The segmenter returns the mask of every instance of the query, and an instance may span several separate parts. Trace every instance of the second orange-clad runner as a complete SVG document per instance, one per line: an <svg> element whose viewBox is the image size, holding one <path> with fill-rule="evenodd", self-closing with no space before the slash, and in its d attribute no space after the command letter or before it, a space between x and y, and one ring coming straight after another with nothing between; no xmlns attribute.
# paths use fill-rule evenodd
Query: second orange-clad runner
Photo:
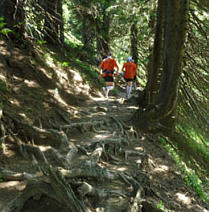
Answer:
<svg viewBox="0 0 209 212"><path fill-rule="evenodd" d="M126 98L129 99L130 97L131 90L132 86L132 84L136 76L136 73L138 68L137 66L133 61L132 57L129 57L126 62L126 64L125 62L122 68L122 71L124 71L124 78L127 83L126 90Z"/></svg>

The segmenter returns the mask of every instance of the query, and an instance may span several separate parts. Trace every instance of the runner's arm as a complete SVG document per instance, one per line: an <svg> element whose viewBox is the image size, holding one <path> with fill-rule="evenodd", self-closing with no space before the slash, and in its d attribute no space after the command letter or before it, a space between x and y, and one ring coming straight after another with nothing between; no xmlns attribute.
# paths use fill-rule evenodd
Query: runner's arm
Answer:
<svg viewBox="0 0 209 212"><path fill-rule="evenodd" d="M115 62L116 74L117 76L119 73L119 68L116 61Z"/></svg>
<svg viewBox="0 0 209 212"><path fill-rule="evenodd" d="M98 79L100 80L102 76L103 72L103 61L98 68L98 74L99 72Z"/></svg>
<svg viewBox="0 0 209 212"><path fill-rule="evenodd" d="M119 73L119 68L117 64L116 69L116 75L120 74Z"/></svg>
<svg viewBox="0 0 209 212"><path fill-rule="evenodd" d="M122 70L122 72L126 71L124 70L125 68L125 64L124 64L121 70Z"/></svg>

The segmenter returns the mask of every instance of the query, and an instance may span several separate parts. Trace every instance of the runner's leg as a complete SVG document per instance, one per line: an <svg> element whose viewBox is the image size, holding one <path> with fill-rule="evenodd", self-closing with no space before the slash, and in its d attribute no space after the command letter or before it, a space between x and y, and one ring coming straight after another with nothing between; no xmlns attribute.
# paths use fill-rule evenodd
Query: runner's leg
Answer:
<svg viewBox="0 0 209 212"><path fill-rule="evenodd" d="M132 85L132 81L128 81L127 83L126 94L127 99L131 98L130 97L131 89Z"/></svg>
<svg viewBox="0 0 209 212"><path fill-rule="evenodd" d="M109 92L111 90L113 90L114 86L114 82L112 82L106 81L106 98L108 98Z"/></svg>

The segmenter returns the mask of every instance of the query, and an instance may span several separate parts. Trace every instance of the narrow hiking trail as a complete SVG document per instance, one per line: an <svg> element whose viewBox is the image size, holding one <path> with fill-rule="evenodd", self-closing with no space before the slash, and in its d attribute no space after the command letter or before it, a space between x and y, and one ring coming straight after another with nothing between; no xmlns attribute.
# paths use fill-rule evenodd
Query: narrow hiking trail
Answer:
<svg viewBox="0 0 209 212"><path fill-rule="evenodd" d="M31 212L60 211L65 212L69 211L126 212L133 212L137 211L148 212L163 211L157 207L163 203L163 207L169 209L168 211L187 211L195 212L208 211L201 207L198 203L196 194L184 184L180 173L172 159L159 143L155 140L155 136L147 135L135 130L131 124L130 119L137 108L136 103L133 98L128 101L124 101L123 96L123 92L120 92L119 97L110 96L108 100L102 97L96 97L86 100L78 109L74 111L75 116L70 122L60 126L59 127L69 140L58 147L47 145L48 146L28 145L23 146L26 157L16 156L16 163L7 164L7 168L13 172L1 170L1 176L5 176L6 182L0 183L0 211L6 212L13 211ZM66 140L63 134L61 140ZM31 166L31 158L34 162ZM30 158L31 153L34 157Z"/></svg>
<svg viewBox="0 0 209 212"><path fill-rule="evenodd" d="M132 126L131 118L137 109L137 97L139 90L133 92L133 97L128 101L124 101L125 91L125 85L123 81L117 83L119 92L118 96L113 96L111 92L108 100L93 86L88 85L78 70L72 67L62 69L54 62L47 65L41 49L35 59L18 48L1 41L0 50L0 75L2 82L6 82L5 90L0 90L0 99L3 104L0 115L1 138L2 146L0 150L0 212L78 212L82 211L101 212L156 212L160 211L187 212L206 212L204 205L194 191L186 185L182 178L183 176L173 160L167 152L159 143L156 135L143 133ZM168 210L158 210L159 206Z"/></svg>

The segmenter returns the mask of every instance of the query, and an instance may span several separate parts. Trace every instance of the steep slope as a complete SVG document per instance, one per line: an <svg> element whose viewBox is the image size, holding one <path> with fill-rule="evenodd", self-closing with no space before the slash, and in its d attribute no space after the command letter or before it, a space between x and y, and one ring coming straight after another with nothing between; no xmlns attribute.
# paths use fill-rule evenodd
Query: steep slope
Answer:
<svg viewBox="0 0 209 212"><path fill-rule="evenodd" d="M65 68L50 56L56 53L48 50L44 52L40 49L29 51L23 51L1 40L0 47L0 76L1 82L0 91L2 107L1 122L1 140L2 144L0 160L0 211L7 211L39 212L52 211L116 211L141 211L146 212L163 211L163 207L172 211L207 211L194 191L186 186L176 165L165 149L157 142L155 136L138 131L131 125L130 119L137 106L133 98L128 102L123 102L123 89L118 97L112 96L107 101L95 87L88 85L72 61L68 61L69 65Z"/></svg>

